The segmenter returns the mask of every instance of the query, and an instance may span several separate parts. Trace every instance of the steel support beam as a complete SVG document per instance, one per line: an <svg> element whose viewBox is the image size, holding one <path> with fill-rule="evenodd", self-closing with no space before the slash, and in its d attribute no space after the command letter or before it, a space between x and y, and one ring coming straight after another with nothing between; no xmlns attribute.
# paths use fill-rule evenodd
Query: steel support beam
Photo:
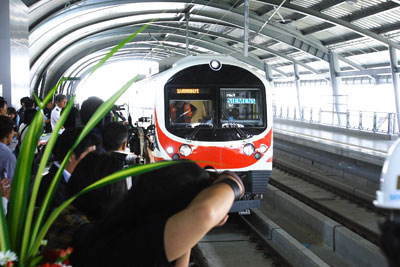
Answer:
<svg viewBox="0 0 400 267"><path fill-rule="evenodd" d="M248 55L249 36L249 0L245 0L244 5L245 3L244 13L245 11L244 18L244 55L246 58Z"/></svg>
<svg viewBox="0 0 400 267"><path fill-rule="evenodd" d="M380 68L378 69L370 69L358 71L346 71L336 72L336 76L339 77L349 77L368 76L373 76L392 73L393 70L390 68ZM395 70L395 72L398 72L398 70Z"/></svg>
<svg viewBox="0 0 400 267"><path fill-rule="evenodd" d="M339 102L340 98L339 95L340 78L337 77L336 73L340 71L337 54L331 51L329 54L329 62L330 76L333 95L333 104L335 108L339 125L342 125L341 114L343 111Z"/></svg>
<svg viewBox="0 0 400 267"><path fill-rule="evenodd" d="M186 54L188 57L189 53L189 13L185 13L186 27Z"/></svg>
<svg viewBox="0 0 400 267"><path fill-rule="evenodd" d="M390 1L387 1L373 6L361 9L357 11L351 13L351 14L340 17L338 18L344 21L352 23L358 20L371 16L384 15L380 13L384 13L396 8L400 5ZM336 25L328 22L323 22L323 23L306 28L301 31L305 35L313 34L314 33L328 29L335 26Z"/></svg>
<svg viewBox="0 0 400 267"><path fill-rule="evenodd" d="M264 61L264 66L265 76L270 85L271 88L274 88L274 83L272 73L272 69L270 65L269 65L265 62Z"/></svg>
<svg viewBox="0 0 400 267"><path fill-rule="evenodd" d="M397 119L398 127L400 127L400 115L399 117L400 111L400 91L399 84L400 86L399 73L397 72L398 68L398 61L397 52L395 48L391 46L390 45L389 49L392 74L392 80L394 88L395 101L397 114Z"/></svg>
<svg viewBox="0 0 400 267"><path fill-rule="evenodd" d="M297 100L299 115L301 111L301 101L300 86L301 88L300 82L300 78L298 66L296 63L293 63L294 71L295 82L296 86L297 94Z"/></svg>

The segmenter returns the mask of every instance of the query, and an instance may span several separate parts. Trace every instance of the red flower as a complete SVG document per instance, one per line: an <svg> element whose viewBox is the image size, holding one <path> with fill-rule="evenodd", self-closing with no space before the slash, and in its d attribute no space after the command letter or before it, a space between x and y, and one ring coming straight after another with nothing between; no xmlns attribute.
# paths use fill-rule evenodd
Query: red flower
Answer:
<svg viewBox="0 0 400 267"><path fill-rule="evenodd" d="M72 247L68 247L66 250L68 254L71 254L73 252L73 248Z"/></svg>
<svg viewBox="0 0 400 267"><path fill-rule="evenodd" d="M59 257L64 258L67 256L67 252L65 250L61 250L59 253Z"/></svg>
<svg viewBox="0 0 400 267"><path fill-rule="evenodd" d="M13 262L9 261L6 266L9 267L13 267Z"/></svg>

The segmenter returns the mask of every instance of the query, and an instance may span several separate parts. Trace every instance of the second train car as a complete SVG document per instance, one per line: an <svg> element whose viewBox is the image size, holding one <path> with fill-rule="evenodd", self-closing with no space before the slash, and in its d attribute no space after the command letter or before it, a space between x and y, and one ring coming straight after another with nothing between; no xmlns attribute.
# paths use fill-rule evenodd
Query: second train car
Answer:
<svg viewBox="0 0 400 267"><path fill-rule="evenodd" d="M272 145L272 103L269 85L265 78L246 65L229 56L206 55L186 57L177 62L172 68L137 83L133 86L129 101L130 110L135 120L141 117L151 117L154 130L154 140L155 148L153 152L156 161L186 159L194 160L201 166L210 165L218 171L229 170L238 173L243 179L246 189L246 194L243 200L233 206L236 212L259 205L259 199L266 190L272 168L273 149Z"/></svg>

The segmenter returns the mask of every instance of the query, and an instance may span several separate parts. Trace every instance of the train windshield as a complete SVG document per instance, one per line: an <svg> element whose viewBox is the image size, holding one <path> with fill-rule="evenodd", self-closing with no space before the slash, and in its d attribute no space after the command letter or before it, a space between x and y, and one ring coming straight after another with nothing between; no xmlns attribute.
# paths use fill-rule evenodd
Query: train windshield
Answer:
<svg viewBox="0 0 400 267"><path fill-rule="evenodd" d="M264 117L262 105L262 101L261 94L259 89L247 88L220 88L220 102L221 108L219 109L221 113L219 117L221 122L220 124L222 128L231 127L252 127L263 126L263 117Z"/></svg>
<svg viewBox="0 0 400 267"><path fill-rule="evenodd" d="M170 126L175 127L181 127L192 128L201 125L210 126L214 126L214 119L212 115L214 107L213 105L213 101L209 99L194 99L192 98L188 99L182 98L180 99L170 99L169 104L170 111L169 120Z"/></svg>
<svg viewBox="0 0 400 267"><path fill-rule="evenodd" d="M211 87L195 88L182 88L171 87L167 89L166 107L166 125L168 130L175 135L188 139L195 140L213 140L217 141L226 140L240 140L261 132L266 128L265 113L265 97L260 88L215 88Z"/></svg>
<svg viewBox="0 0 400 267"><path fill-rule="evenodd" d="M206 141L223 141L242 140L255 135L261 134L267 127L266 112L268 108L266 102L266 88L260 79L249 71L243 68L226 64L218 71L212 70L208 64L192 66L182 70L171 77L164 86L165 98L165 122L166 130L172 134L189 140Z"/></svg>

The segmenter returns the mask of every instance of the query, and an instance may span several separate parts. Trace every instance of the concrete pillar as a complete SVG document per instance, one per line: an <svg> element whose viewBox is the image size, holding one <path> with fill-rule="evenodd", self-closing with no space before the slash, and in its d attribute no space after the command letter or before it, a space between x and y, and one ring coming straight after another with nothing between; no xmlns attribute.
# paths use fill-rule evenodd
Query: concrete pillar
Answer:
<svg viewBox="0 0 400 267"><path fill-rule="evenodd" d="M340 70L337 54L331 51L329 53L329 60L330 78L333 94L333 99L335 110L336 111L339 125L342 125L342 113L346 112L347 111L343 110L343 105L340 105L339 87L340 85L340 78L337 77L336 72L337 74Z"/></svg>
<svg viewBox="0 0 400 267"><path fill-rule="evenodd" d="M399 84L400 86L399 75L399 70L397 53L396 49L391 46L389 48L390 58L392 77L392 78L394 89L395 101L397 114L397 124L400 129L400 115L399 117L400 111L400 91Z"/></svg>
<svg viewBox="0 0 400 267"><path fill-rule="evenodd" d="M298 67L299 66L295 63L293 63L294 70L295 84L296 84L297 96L298 110L301 111L302 109L301 103L300 86L300 77Z"/></svg>
<svg viewBox="0 0 400 267"><path fill-rule="evenodd" d="M0 79L0 93L7 101L9 106L12 106L16 108L20 108L20 99L25 96L30 96L29 81L29 45L28 40L29 32L28 9L26 5L20 0L0 0L0 60L1 64Z"/></svg>
<svg viewBox="0 0 400 267"><path fill-rule="evenodd" d="M245 7L244 12L245 10L244 23L244 57L248 57L248 50L249 32L249 0L245 0Z"/></svg>

